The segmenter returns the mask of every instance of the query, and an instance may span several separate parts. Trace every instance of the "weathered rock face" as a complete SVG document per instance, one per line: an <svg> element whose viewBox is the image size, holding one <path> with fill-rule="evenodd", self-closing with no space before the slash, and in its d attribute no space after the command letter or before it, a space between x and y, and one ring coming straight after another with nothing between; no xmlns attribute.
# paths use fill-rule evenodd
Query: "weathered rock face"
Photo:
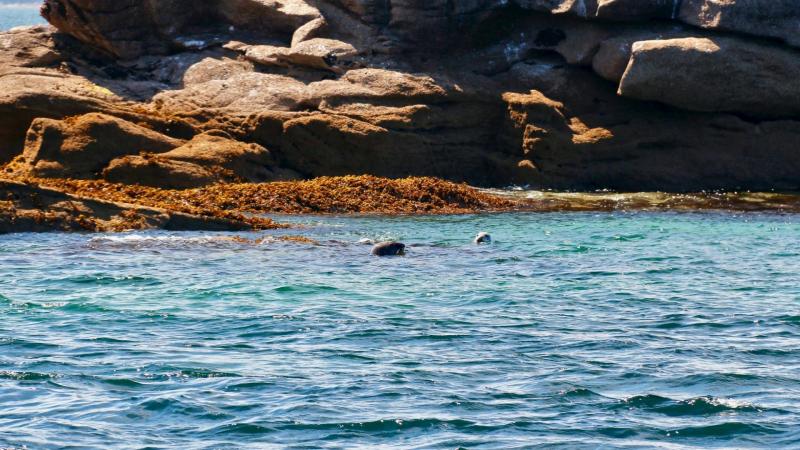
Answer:
<svg viewBox="0 0 800 450"><path fill-rule="evenodd" d="M257 144L238 142L220 130L202 133L185 142L115 117L94 113L60 120L41 118L34 120L29 130L24 151L20 159L12 166L19 174L41 178L104 179L114 182L180 189L198 187L219 182L261 182L297 178L297 174L289 170L278 168L269 150Z"/></svg>
<svg viewBox="0 0 800 450"><path fill-rule="evenodd" d="M86 0L47 0L42 7L42 15L51 23L60 29L81 40L89 43L117 57L130 58L152 53L164 53L170 49L170 39L178 36L186 27L204 20L211 10L207 2L189 2L178 0L143 0L106 1Z"/></svg>
<svg viewBox="0 0 800 450"><path fill-rule="evenodd" d="M632 48L632 57L621 81L619 91L621 95L646 100L658 100L678 107L699 111L722 111L762 117L800 117L800 85L797 81L800 74L800 52L793 52L764 45L727 38L686 38L637 42ZM697 81L708 80L703 85Z"/></svg>
<svg viewBox="0 0 800 450"><path fill-rule="evenodd" d="M321 18L320 12L309 3L302 0L220 0L216 2L208 0L210 14L215 14L224 21L234 26L251 30L262 31L267 28L270 33L286 36L290 39L294 31L310 21Z"/></svg>
<svg viewBox="0 0 800 450"><path fill-rule="evenodd" d="M24 163L31 175L39 177L68 178L93 178L113 159L120 156L139 153L143 151L164 152L181 145L182 141L174 139L148 129L114 117L102 114L91 113L86 115L67 119L62 121L42 118L35 120L29 130L23 155Z"/></svg>
<svg viewBox="0 0 800 450"><path fill-rule="evenodd" d="M800 10L796 1L786 0L683 0L680 12L680 18L686 23L710 29L733 31L780 39L793 46L800 47Z"/></svg>
<svg viewBox="0 0 800 450"><path fill-rule="evenodd" d="M126 156L112 160L102 172L102 178L112 182L178 189L192 188L220 182L260 182L282 180L295 178L296 174L275 167L275 163L269 151L260 145L241 143L220 132L202 133L180 147L161 154L139 154Z"/></svg>
<svg viewBox="0 0 800 450"><path fill-rule="evenodd" d="M687 190L704 189L800 189L800 131L799 52L796 48L797 12L790 1L742 0L468 0L250 0L170 1L46 0L44 15L67 35L39 29L0 34L0 160L5 161L22 152L26 132L33 122L25 152L31 173L54 176L104 177L127 183L187 187L234 179L256 181L286 178L368 173L385 176L430 175L485 185L529 184L537 187ZM95 111L122 121L124 138L91 131L58 120ZM173 142L163 148L144 142L126 147L111 140L139 140L147 131ZM90 144L80 139L93 133L99 137ZM212 130L225 130L229 136L203 134ZM87 151L93 158L69 159Z"/></svg>

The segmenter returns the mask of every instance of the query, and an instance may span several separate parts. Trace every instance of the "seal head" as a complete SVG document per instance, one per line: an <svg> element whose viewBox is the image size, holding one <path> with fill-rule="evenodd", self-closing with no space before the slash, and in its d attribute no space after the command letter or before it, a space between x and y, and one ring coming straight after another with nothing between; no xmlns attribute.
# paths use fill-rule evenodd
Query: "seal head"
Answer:
<svg viewBox="0 0 800 450"><path fill-rule="evenodd" d="M491 236L486 232L481 232L475 237L474 242L476 244L489 244L493 241L492 240Z"/></svg>
<svg viewBox="0 0 800 450"><path fill-rule="evenodd" d="M396 256L405 254L405 245L401 243L397 242L382 242L375 245L372 249L372 255L379 256Z"/></svg>

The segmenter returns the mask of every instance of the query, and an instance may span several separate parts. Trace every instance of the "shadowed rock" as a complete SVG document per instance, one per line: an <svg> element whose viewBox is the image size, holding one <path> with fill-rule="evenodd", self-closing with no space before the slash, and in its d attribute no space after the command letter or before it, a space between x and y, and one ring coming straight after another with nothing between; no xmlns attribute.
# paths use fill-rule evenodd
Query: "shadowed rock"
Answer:
<svg viewBox="0 0 800 450"><path fill-rule="evenodd" d="M732 1L710 0L683 0L679 15L680 19L687 23L709 29L726 30L780 39L796 47L800 47L800 9L796 0L742 0Z"/></svg>

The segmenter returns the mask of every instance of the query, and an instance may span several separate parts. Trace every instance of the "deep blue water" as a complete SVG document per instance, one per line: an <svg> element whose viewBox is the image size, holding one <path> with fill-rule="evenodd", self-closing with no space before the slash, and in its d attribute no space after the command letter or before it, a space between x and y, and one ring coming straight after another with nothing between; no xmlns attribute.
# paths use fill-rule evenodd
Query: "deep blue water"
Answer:
<svg viewBox="0 0 800 450"><path fill-rule="evenodd" d="M226 234L149 232L117 235L61 234L0 235L0 447L57 448L447 448L757 448L800 447L800 285L798 281L800 216L759 214L567 213L401 218L298 218L304 228L265 234L302 234L320 240L319 246L279 241L254 244L231 241L227 236L260 237L265 233ZM400 239L411 245L407 256L383 259L369 256L370 245L357 243L361 239ZM479 230L491 230L496 242L489 246L472 246L469 238Z"/></svg>
<svg viewBox="0 0 800 450"><path fill-rule="evenodd" d="M45 23L44 19L39 14L40 1L6 0L0 0L0 31L7 30L16 26L29 25L35 25Z"/></svg>

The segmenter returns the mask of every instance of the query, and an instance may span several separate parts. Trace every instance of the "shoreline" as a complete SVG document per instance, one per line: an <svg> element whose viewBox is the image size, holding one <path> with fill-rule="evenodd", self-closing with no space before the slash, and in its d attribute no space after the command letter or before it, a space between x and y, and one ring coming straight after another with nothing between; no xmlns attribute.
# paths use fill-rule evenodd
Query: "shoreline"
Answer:
<svg viewBox="0 0 800 450"><path fill-rule="evenodd" d="M113 232L153 229L181 231L235 231L281 229L294 227L268 215L289 216L384 216L401 217L509 213L598 212L710 212L800 214L800 193L732 192L690 193L642 192L559 192L478 188L434 178L391 179L365 176L323 177L310 180L261 183L217 184L201 188L180 190L156 188L94 180L50 179L12 176L0 179L0 233L64 231Z"/></svg>

